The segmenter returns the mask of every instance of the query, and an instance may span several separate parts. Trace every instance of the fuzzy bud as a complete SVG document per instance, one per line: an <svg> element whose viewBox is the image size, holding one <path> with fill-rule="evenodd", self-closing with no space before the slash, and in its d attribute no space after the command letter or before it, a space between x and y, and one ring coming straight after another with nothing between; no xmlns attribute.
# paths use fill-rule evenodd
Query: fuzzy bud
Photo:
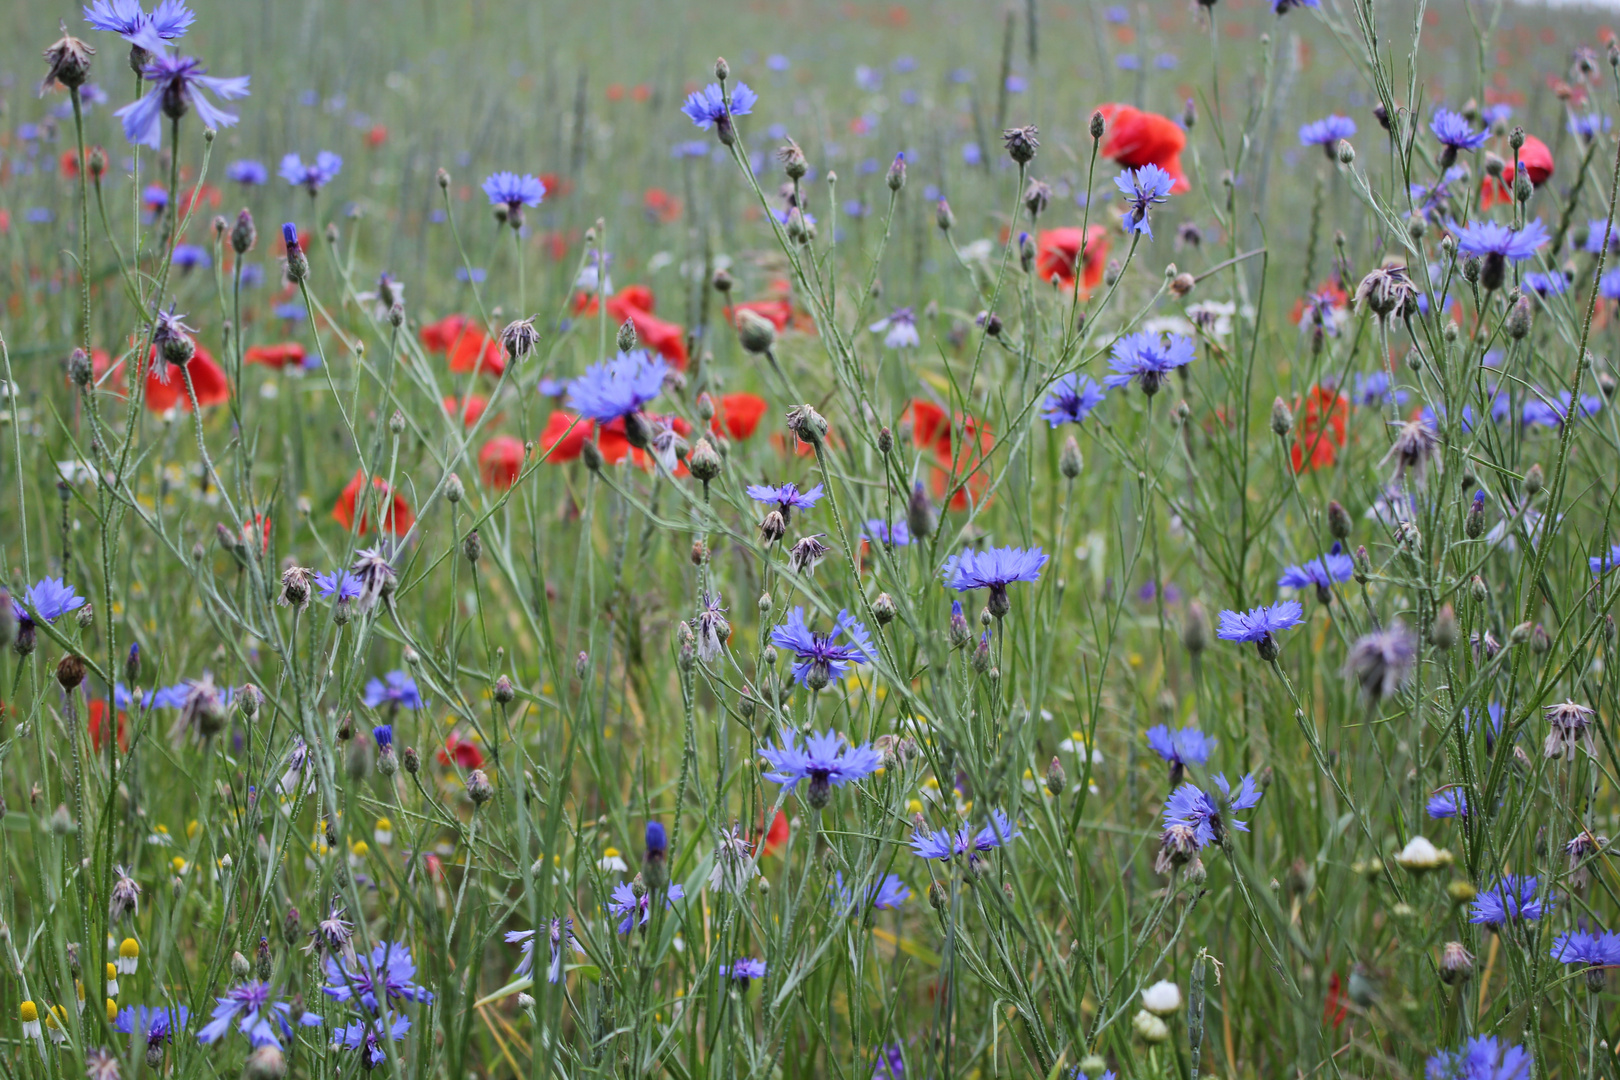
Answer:
<svg viewBox="0 0 1620 1080"><path fill-rule="evenodd" d="M1523 481L1523 490L1526 496L1533 497L1541 492L1545 485L1545 475L1540 463L1535 463L1526 471Z"/></svg>
<svg viewBox="0 0 1620 1080"><path fill-rule="evenodd" d="M915 542L932 536L937 524L937 513L922 483L918 480L914 485L907 507L907 525Z"/></svg>
<svg viewBox="0 0 1620 1080"><path fill-rule="evenodd" d="M451 473L446 480L444 493L447 500L452 504L457 504L464 498L465 492L464 484L456 473Z"/></svg>
<svg viewBox="0 0 1620 1080"><path fill-rule="evenodd" d="M879 626L885 626L892 622L897 616L897 609L894 599L886 592L882 592L874 600L872 606L873 615Z"/></svg>
<svg viewBox="0 0 1620 1080"><path fill-rule="evenodd" d="M75 654L70 653L63 656L57 665L55 676L63 690L71 693L75 689L83 682L86 674L86 668L83 659Z"/></svg>
<svg viewBox="0 0 1620 1080"><path fill-rule="evenodd" d="M1207 610L1199 600L1192 600L1187 607L1182 627L1182 642L1187 651L1195 656L1200 655L1209 645L1210 626Z"/></svg>
<svg viewBox="0 0 1620 1080"><path fill-rule="evenodd" d="M1442 606L1435 618L1430 630L1430 641L1436 647L1444 652L1454 647L1460 638L1460 629L1453 606L1449 603Z"/></svg>
<svg viewBox="0 0 1620 1080"><path fill-rule="evenodd" d="M68 376L73 385L84 389L90 384L94 376L93 364L89 355L82 348L75 348L70 355L67 364Z"/></svg>
<svg viewBox="0 0 1620 1080"><path fill-rule="evenodd" d="M947 201L943 198L938 201L936 208L936 224L941 231L949 233L954 227L955 218Z"/></svg>
<svg viewBox="0 0 1620 1080"><path fill-rule="evenodd" d="M307 279L309 272L309 264L299 243L297 228L293 222L283 224L282 231L287 263L286 274L290 282L299 283Z"/></svg>
<svg viewBox="0 0 1620 1080"><path fill-rule="evenodd" d="M401 755L403 765L407 774L414 775L418 774L420 770L420 757L418 751L413 747L407 746Z"/></svg>
<svg viewBox="0 0 1620 1080"><path fill-rule="evenodd" d="M1279 395L1274 400L1271 412L1271 428L1278 437L1286 437L1292 429L1294 422L1292 411Z"/></svg>
<svg viewBox="0 0 1620 1080"><path fill-rule="evenodd" d="M1061 796L1067 785L1065 770L1059 757L1053 756L1046 772L1045 781L1046 790L1053 796Z"/></svg>
<svg viewBox="0 0 1620 1080"><path fill-rule="evenodd" d="M889 189L893 192L899 192L905 185L907 176L905 158L903 154L897 154L887 173L886 182Z"/></svg>
<svg viewBox="0 0 1620 1080"><path fill-rule="evenodd" d="M776 335L775 327L771 320L751 310L743 309L737 312L735 323L740 343L744 350L752 354L761 355L768 353L774 347Z"/></svg>
<svg viewBox="0 0 1620 1080"><path fill-rule="evenodd" d="M1070 435L1066 439L1060 452L1058 465L1060 473L1065 479L1072 481L1080 475L1084 465L1082 452L1077 441L1074 436Z"/></svg>
<svg viewBox="0 0 1620 1080"><path fill-rule="evenodd" d="M468 796L475 806L481 806L492 798L494 793L493 786L482 769L474 769L469 774L466 781L466 788Z"/></svg>

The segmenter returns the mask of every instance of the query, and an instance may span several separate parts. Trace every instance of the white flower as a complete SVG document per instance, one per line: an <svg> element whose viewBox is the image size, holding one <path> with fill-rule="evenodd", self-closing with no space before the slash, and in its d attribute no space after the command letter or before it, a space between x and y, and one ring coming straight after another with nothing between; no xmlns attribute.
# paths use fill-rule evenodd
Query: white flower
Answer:
<svg viewBox="0 0 1620 1080"><path fill-rule="evenodd" d="M604 849L603 855L597 864L599 869L605 872L616 872L623 873L628 871L628 866L617 849L610 846Z"/></svg>
<svg viewBox="0 0 1620 1080"><path fill-rule="evenodd" d="M1182 1007L1182 997L1178 985L1170 981L1162 980L1142 991L1142 1005L1149 1012L1161 1017L1172 1015Z"/></svg>
<svg viewBox="0 0 1620 1080"><path fill-rule="evenodd" d="M1169 1028L1161 1018L1144 1009L1140 1011L1133 1017L1132 1026L1136 1034L1144 1041L1148 1043L1161 1043L1167 1040L1170 1034Z"/></svg>
<svg viewBox="0 0 1620 1080"><path fill-rule="evenodd" d="M1449 864L1451 860L1451 854L1447 851L1436 849L1432 843L1422 836L1413 836L1403 849L1394 856L1394 861L1409 872L1420 873Z"/></svg>

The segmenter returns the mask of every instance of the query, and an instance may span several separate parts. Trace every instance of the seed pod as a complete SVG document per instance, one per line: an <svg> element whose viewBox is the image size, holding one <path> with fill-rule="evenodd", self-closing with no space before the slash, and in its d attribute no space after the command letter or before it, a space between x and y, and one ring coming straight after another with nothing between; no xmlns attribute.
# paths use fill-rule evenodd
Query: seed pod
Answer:
<svg viewBox="0 0 1620 1080"><path fill-rule="evenodd" d="M55 675L58 682L64 691L71 692L83 682L86 674L86 668L83 659L75 654L70 653L63 656L57 666Z"/></svg>

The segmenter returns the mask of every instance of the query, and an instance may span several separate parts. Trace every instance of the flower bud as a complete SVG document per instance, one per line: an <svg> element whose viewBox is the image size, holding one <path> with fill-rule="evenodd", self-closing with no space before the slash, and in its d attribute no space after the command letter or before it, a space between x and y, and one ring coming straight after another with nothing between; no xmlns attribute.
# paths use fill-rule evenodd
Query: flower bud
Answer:
<svg viewBox="0 0 1620 1080"><path fill-rule="evenodd" d="M477 528L468 531L463 541L462 548L465 558L471 563L475 564L480 560L482 553L481 537Z"/></svg>
<svg viewBox="0 0 1620 1080"><path fill-rule="evenodd" d="M1545 475L1540 463L1535 463L1526 471L1523 481L1523 491L1527 497L1533 497L1541 492L1545 485Z"/></svg>
<svg viewBox="0 0 1620 1080"><path fill-rule="evenodd" d="M1472 599L1479 604L1485 603L1489 596L1488 587L1481 577L1477 574L1472 577L1470 584L1470 591Z"/></svg>
<svg viewBox="0 0 1620 1080"><path fill-rule="evenodd" d="M1330 502L1327 512L1327 518L1330 534L1335 540L1343 541L1349 537L1352 527L1352 522L1346 510L1337 500Z"/></svg>
<svg viewBox="0 0 1620 1080"><path fill-rule="evenodd" d="M83 682L86 674L86 667L83 659L75 654L70 653L63 656L57 665L55 676L62 689L70 693Z"/></svg>
<svg viewBox="0 0 1620 1080"><path fill-rule="evenodd" d="M1279 395L1274 400L1271 412L1271 428L1278 437L1286 437L1292 429L1294 422L1292 411Z"/></svg>
<svg viewBox="0 0 1620 1080"><path fill-rule="evenodd" d="M1083 456L1078 443L1074 436L1070 435L1066 439L1060 453L1058 462L1060 474L1065 478L1071 481L1077 478L1083 470Z"/></svg>
<svg viewBox="0 0 1620 1080"><path fill-rule="evenodd" d="M1340 164L1348 166L1353 163L1355 156L1355 151L1351 143L1347 140L1340 139L1337 148L1337 159Z"/></svg>
<svg viewBox="0 0 1620 1080"><path fill-rule="evenodd" d="M499 704L504 705L510 704L515 698L515 689L509 677L502 673L494 682L491 693L493 700Z"/></svg>
<svg viewBox="0 0 1620 1080"><path fill-rule="evenodd" d="M492 798L494 793L493 786L482 769L474 769L469 774L466 781L466 790L469 797L475 806L481 806Z"/></svg>
<svg viewBox="0 0 1620 1080"><path fill-rule="evenodd" d="M93 379L94 372L91 358L82 348L75 348L70 355L67 365L68 376L73 385L82 388L87 387Z"/></svg>
<svg viewBox="0 0 1620 1080"><path fill-rule="evenodd" d="M771 320L749 309L742 309L736 313L735 323L740 343L744 350L752 354L761 355L769 352L774 347L776 334L775 327Z"/></svg>
<svg viewBox="0 0 1620 1080"><path fill-rule="evenodd" d="M401 756L406 773L412 775L418 774L420 770L420 757L418 751L413 747L407 746Z"/></svg>
<svg viewBox="0 0 1620 1080"><path fill-rule="evenodd" d="M729 78L730 74L729 63L722 57L718 57L715 62L714 69L714 75L717 80L723 83Z"/></svg>
<svg viewBox="0 0 1620 1080"><path fill-rule="evenodd" d="M1460 638L1460 629L1453 606L1448 603L1440 609L1430 630L1430 642L1440 650L1445 651L1454 647Z"/></svg>
<svg viewBox="0 0 1620 1080"><path fill-rule="evenodd" d="M1049 793L1054 796L1060 796L1064 791L1067 785L1065 770L1060 759L1054 755L1046 771L1045 786Z"/></svg>
<svg viewBox="0 0 1620 1080"><path fill-rule="evenodd" d="M703 483L707 484L720 476L722 471L722 461L719 454L706 436L701 436L687 457L687 466L692 476Z"/></svg>
<svg viewBox="0 0 1620 1080"><path fill-rule="evenodd" d="M1485 528L1485 500L1484 491L1476 491L1465 519L1465 535L1470 539L1476 539L1483 535Z"/></svg>
<svg viewBox="0 0 1620 1080"><path fill-rule="evenodd" d="M886 178L887 185L892 192L898 192L903 189L906 182L906 163L904 153L899 153L895 158L888 171Z"/></svg>
<svg viewBox="0 0 1620 1080"><path fill-rule="evenodd" d="M302 282L308 277L309 265L299 243L297 228L294 223L288 222L283 225L282 229L287 265L286 272L288 280L296 284Z"/></svg>
<svg viewBox="0 0 1620 1080"><path fill-rule="evenodd" d="M897 609L894 599L886 592L882 592L874 600L872 606L873 615L879 626L885 626L892 622L897 616Z"/></svg>
<svg viewBox="0 0 1620 1080"><path fill-rule="evenodd" d="M938 201L936 208L936 224L941 231L949 233L954 227L955 218L947 201L943 198Z"/></svg>
<svg viewBox="0 0 1620 1080"><path fill-rule="evenodd" d="M581 650L577 654L574 667L576 678L583 679L589 670L590 658L586 651Z"/></svg>
<svg viewBox="0 0 1620 1080"><path fill-rule="evenodd" d="M1105 131L1106 121L1103 113L1100 109L1094 111L1089 122L1089 134L1094 141L1101 139Z"/></svg>
<svg viewBox="0 0 1620 1080"><path fill-rule="evenodd" d="M907 506L907 526L915 542L933 535L937 522L937 513L921 481L916 481Z"/></svg>
<svg viewBox="0 0 1620 1080"><path fill-rule="evenodd" d="M637 347L637 333L633 320L628 318L618 327L616 338L616 344L619 352L628 353Z"/></svg>
<svg viewBox="0 0 1620 1080"><path fill-rule="evenodd" d="M244 255L255 246L257 237L255 224L252 214L248 209L244 208L239 212L234 226L231 231L230 238L232 249L238 255Z"/></svg>
<svg viewBox="0 0 1620 1080"><path fill-rule="evenodd" d="M1207 611L1202 603L1195 599L1188 603L1182 627L1182 643L1189 653L1195 656L1199 655L1208 647L1210 628Z"/></svg>
<svg viewBox="0 0 1620 1080"><path fill-rule="evenodd" d="M1474 958L1459 941L1449 941L1442 948L1441 957L1438 965L1440 977L1446 985L1457 985L1469 980L1473 972Z"/></svg>

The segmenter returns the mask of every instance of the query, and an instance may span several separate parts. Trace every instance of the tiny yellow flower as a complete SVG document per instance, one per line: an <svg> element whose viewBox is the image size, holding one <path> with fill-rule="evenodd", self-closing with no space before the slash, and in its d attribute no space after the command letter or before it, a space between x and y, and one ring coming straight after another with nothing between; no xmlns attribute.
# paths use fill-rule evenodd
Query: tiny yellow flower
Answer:
<svg viewBox="0 0 1620 1080"><path fill-rule="evenodd" d="M171 860L171 865L175 874L180 875L184 874L187 869L187 865L186 861L183 857L176 855Z"/></svg>
<svg viewBox="0 0 1620 1080"><path fill-rule="evenodd" d="M194 838L199 828L199 822L195 819L188 822L186 828L186 837L190 839Z"/></svg>

